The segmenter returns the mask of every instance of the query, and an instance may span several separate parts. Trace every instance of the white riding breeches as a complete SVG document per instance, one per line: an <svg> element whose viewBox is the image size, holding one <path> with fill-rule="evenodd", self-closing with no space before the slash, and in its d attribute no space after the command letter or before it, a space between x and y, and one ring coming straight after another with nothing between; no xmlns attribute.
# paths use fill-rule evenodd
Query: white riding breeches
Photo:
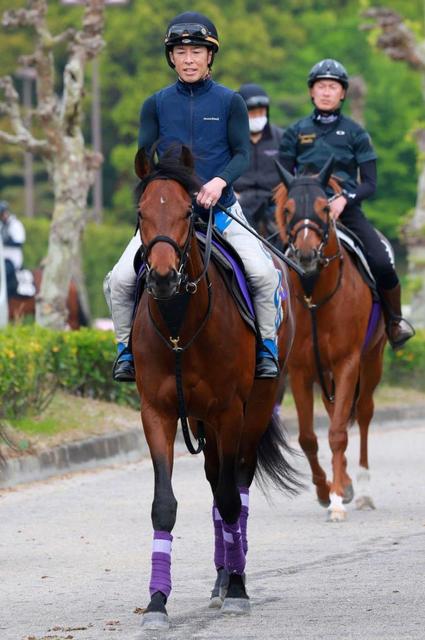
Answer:
<svg viewBox="0 0 425 640"><path fill-rule="evenodd" d="M215 226L235 249L240 256L244 265L250 289L252 293L257 320L263 340L276 346L276 332L281 320L280 291L281 277L274 265L270 254L261 242L235 221L224 213L215 214ZM138 232L130 241L122 255L114 267L109 277L111 313L116 335L117 341L127 345L130 333L136 281L136 276L133 265L134 257L141 244ZM241 219L244 223L248 224L239 203L237 202L229 208L231 213Z"/></svg>

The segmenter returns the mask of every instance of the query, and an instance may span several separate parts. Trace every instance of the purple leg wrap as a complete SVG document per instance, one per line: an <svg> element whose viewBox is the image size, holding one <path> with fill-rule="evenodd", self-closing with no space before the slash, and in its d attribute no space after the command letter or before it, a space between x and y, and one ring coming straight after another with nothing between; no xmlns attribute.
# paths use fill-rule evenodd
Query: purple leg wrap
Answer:
<svg viewBox="0 0 425 640"><path fill-rule="evenodd" d="M160 591L168 598L171 591L171 543L173 539L172 535L168 532L164 531L154 531L152 554L152 562L150 586L149 587L151 597L155 592Z"/></svg>
<svg viewBox="0 0 425 640"><path fill-rule="evenodd" d="M243 549L241 532L239 523L239 519L235 524L228 524L223 521L223 533L225 552L225 558L226 562L225 567L229 574L234 573L241 575L244 571L245 565L245 555Z"/></svg>
<svg viewBox="0 0 425 640"><path fill-rule="evenodd" d="M241 507L240 520L240 524L242 540L243 550L246 557L248 551L247 530L247 521L249 513L249 487L240 487Z"/></svg>
<svg viewBox="0 0 425 640"><path fill-rule="evenodd" d="M215 566L217 570L225 566L225 553L223 537L222 519L218 510L214 502L212 510L212 514L214 526L215 545L214 554L214 560Z"/></svg>

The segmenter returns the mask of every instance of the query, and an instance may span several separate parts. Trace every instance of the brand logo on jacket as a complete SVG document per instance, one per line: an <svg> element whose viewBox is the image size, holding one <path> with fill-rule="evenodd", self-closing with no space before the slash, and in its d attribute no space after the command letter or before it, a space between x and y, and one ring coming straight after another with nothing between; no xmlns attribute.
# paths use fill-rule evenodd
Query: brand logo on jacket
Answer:
<svg viewBox="0 0 425 640"><path fill-rule="evenodd" d="M312 144L316 138L316 134L314 133L311 133L307 134L299 134L298 137L300 144Z"/></svg>
<svg viewBox="0 0 425 640"><path fill-rule="evenodd" d="M219 121L220 119L219 117L215 117L211 116L211 117L204 116L203 119L205 121Z"/></svg>
<svg viewBox="0 0 425 640"><path fill-rule="evenodd" d="M345 135L346 132L343 130L337 130L336 133L336 135L341 135L339 136Z"/></svg>

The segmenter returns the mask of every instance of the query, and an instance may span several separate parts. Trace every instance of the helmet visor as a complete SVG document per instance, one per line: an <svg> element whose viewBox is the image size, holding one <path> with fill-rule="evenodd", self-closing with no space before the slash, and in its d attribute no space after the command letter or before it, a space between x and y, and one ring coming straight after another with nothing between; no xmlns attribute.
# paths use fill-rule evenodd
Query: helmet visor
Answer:
<svg viewBox="0 0 425 640"><path fill-rule="evenodd" d="M218 47L219 45L218 39L202 24L190 23L180 24L171 25L165 37L165 44L169 46L176 44L185 44L185 39L189 45L192 41L201 42L205 42L206 47L210 43Z"/></svg>
<svg viewBox="0 0 425 640"><path fill-rule="evenodd" d="M258 95L260 96L252 96L246 99L246 104L248 109L252 109L258 107L268 107L269 105L269 99L268 97L263 95Z"/></svg>

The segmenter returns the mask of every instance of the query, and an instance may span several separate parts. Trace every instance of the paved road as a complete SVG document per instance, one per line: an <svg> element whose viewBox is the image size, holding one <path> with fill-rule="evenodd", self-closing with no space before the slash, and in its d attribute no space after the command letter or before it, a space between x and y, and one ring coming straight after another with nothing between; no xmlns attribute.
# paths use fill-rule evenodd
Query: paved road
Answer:
<svg viewBox="0 0 425 640"><path fill-rule="evenodd" d="M3 492L0 502L0 534L2 577L0 583L0 640L47 639L102 640L106 638L188 640L226 639L254 640L423 640L425 636L425 422L376 425L371 440L371 460L376 511L360 512L350 506L348 522L328 525L325 521L326 512L316 504L312 489L293 500L274 493L270 504L256 488L252 493L249 533L248 587L252 603L252 614L245 618L224 618L206 607L213 578L209 489L203 477L202 459L180 454L175 468L175 492L179 502L178 520L174 531L173 558L174 589L168 608L173 624L168 634L141 633L139 607L146 605L151 541L150 507L152 495L152 475L150 461L56 479ZM353 430L349 451L349 464L354 477L359 438ZM324 433L322 437L323 460L329 460ZM306 470L305 462L300 458L299 467Z"/></svg>

